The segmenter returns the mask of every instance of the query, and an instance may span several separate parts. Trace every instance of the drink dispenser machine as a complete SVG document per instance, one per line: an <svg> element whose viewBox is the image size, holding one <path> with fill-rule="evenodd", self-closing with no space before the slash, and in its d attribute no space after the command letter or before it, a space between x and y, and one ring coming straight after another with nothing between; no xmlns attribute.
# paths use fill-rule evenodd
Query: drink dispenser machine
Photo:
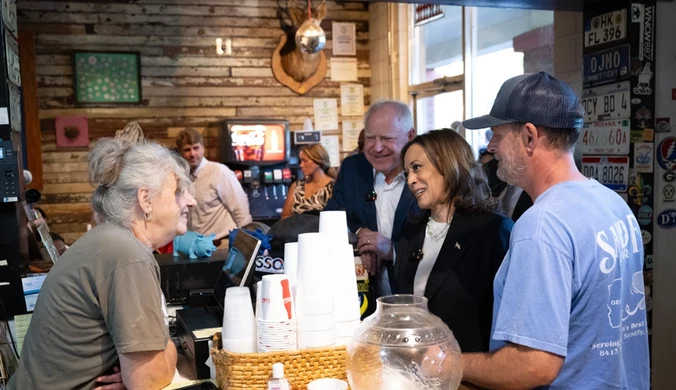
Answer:
<svg viewBox="0 0 676 390"><path fill-rule="evenodd" d="M221 161L234 171L248 196L250 212L254 220L272 222L280 218L283 206L287 196L289 187L295 178L294 173L298 165L298 157L291 152L290 134L288 121L282 120L242 119L233 119L224 122L220 141L220 151Z"/></svg>

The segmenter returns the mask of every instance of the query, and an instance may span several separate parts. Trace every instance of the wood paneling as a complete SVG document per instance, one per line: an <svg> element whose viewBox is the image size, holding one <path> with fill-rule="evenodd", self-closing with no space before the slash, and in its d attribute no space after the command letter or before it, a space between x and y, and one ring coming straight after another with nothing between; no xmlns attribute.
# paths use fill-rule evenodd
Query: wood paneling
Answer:
<svg viewBox="0 0 676 390"><path fill-rule="evenodd" d="M289 120L293 129L301 128L305 118L313 116L313 98L337 98L340 107L340 83L330 80L330 65L325 80L301 98L274 80L270 66L273 51L283 33L278 16L278 0L109 0L105 2L89 0L54 1L42 0L22 0L17 3L19 21L22 30L35 36L37 96L39 111L33 118L39 122L44 185L41 205L49 216L52 229L70 242L84 233L92 218L89 204L93 188L88 181L87 148L57 148L55 143L54 117L80 115L88 117L90 140L112 135L131 121L138 121L147 137L174 148L176 134L185 127L197 127L204 133L207 157L216 159L220 124L224 119L234 117L271 117ZM71 59L75 50L102 51L137 51L141 53L142 103L137 105L116 105L106 104L75 106ZM327 1L328 17L321 24L327 34L326 57L333 57L331 27L332 21L348 21L356 24L359 82L365 86L365 107L369 104L370 89L368 7L364 3ZM216 53L215 38L232 38L232 55L222 56ZM340 135L340 130L324 133Z"/></svg>
<svg viewBox="0 0 676 390"><path fill-rule="evenodd" d="M43 172L41 160L42 151L38 101L38 87L36 71L36 51L35 46L34 33L21 29L18 37L18 41L20 53L20 62L23 100L23 117L27 155L27 167L31 171L33 179L27 187L40 190L43 190Z"/></svg>

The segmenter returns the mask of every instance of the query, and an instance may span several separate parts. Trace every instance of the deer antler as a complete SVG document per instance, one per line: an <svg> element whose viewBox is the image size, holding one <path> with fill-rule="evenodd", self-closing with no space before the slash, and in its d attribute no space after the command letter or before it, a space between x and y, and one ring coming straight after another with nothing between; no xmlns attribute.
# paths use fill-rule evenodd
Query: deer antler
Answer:
<svg viewBox="0 0 676 390"><path fill-rule="evenodd" d="M323 0L315 9L315 18L317 22L321 22L327 15L327 9L326 0Z"/></svg>
<svg viewBox="0 0 676 390"><path fill-rule="evenodd" d="M287 10L289 18L294 26L298 27L305 21L306 17L305 13L304 8L296 5L296 0L287 0Z"/></svg>

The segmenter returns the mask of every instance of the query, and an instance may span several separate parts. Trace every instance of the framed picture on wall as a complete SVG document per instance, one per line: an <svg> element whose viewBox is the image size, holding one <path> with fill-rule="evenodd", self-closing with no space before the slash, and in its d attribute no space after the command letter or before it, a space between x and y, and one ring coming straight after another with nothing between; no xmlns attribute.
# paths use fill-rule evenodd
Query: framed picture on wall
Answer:
<svg viewBox="0 0 676 390"><path fill-rule="evenodd" d="M140 52L107 52L79 51L73 53L73 77L75 92L75 100L77 104L141 103Z"/></svg>

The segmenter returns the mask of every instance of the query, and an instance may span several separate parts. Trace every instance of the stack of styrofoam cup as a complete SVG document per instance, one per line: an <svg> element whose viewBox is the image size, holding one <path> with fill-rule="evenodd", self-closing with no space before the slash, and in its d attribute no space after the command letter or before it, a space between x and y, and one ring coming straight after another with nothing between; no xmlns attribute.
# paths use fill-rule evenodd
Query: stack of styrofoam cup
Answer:
<svg viewBox="0 0 676 390"><path fill-rule="evenodd" d="M286 275L277 274L264 276L260 286L260 290L259 294L260 298L260 310L257 316L257 327L258 331L257 344L258 352L281 351L297 349L297 328L296 317L289 279Z"/></svg>
<svg viewBox="0 0 676 390"><path fill-rule="evenodd" d="M320 213L319 231L332 238L328 244L330 253L333 278L332 278L334 294L334 314L336 322L336 345L347 345L352 338L353 333L360 323L360 308L354 261L353 247L349 244L346 214L344 211L328 211Z"/></svg>
<svg viewBox="0 0 676 390"><path fill-rule="evenodd" d="M354 332L360 324L361 311L354 262L353 247L349 244L333 244L331 247L331 256L333 264L334 300L334 312L336 324L336 345L348 345L352 339Z"/></svg>
<svg viewBox="0 0 676 390"><path fill-rule="evenodd" d="M345 211L320 211L319 232L324 234L330 238L329 246L335 243L340 244L349 244L348 235L348 231L346 213Z"/></svg>
<svg viewBox="0 0 676 390"><path fill-rule="evenodd" d="M231 287L226 290L224 301L224 313L222 331L223 340L222 345L223 349L227 351L239 353L247 353L256 352L256 323L252 306L250 292L248 287Z"/></svg>
<svg viewBox="0 0 676 390"><path fill-rule="evenodd" d="M298 243L296 242L285 243L284 252L284 274L288 276L292 291L292 295L295 299L297 287L298 263Z"/></svg>
<svg viewBox="0 0 676 390"><path fill-rule="evenodd" d="M335 331L333 278L330 252L328 246L328 237L322 233L305 233L298 236L298 277L297 282L296 305L298 320L298 348L306 348L330 346L335 344Z"/></svg>

